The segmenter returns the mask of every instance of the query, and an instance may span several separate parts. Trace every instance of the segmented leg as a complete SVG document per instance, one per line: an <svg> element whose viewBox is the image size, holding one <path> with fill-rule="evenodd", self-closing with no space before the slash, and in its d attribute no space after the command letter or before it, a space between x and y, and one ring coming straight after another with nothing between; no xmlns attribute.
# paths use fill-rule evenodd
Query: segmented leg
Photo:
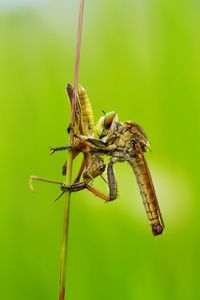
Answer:
<svg viewBox="0 0 200 300"><path fill-rule="evenodd" d="M94 178L102 174L105 169L105 165L103 162L102 158L98 156L93 156L95 157L90 158L89 161L86 171L83 176L84 180L83 182L78 182L73 184L67 187L64 183L61 187L61 190L64 191L69 190L67 191L76 192L85 189L87 189L94 194L100 198L106 201L111 201L117 198L117 186L114 174L113 165L111 161L108 165L107 173L108 177L109 195L109 196L106 195L97 190L90 185L89 184L93 179Z"/></svg>
<svg viewBox="0 0 200 300"><path fill-rule="evenodd" d="M32 185L33 180L42 181L44 182L56 184L63 185L63 182L62 182L55 180L48 179L36 176L30 176L29 181L29 186L31 190L34 190L33 183Z"/></svg>
<svg viewBox="0 0 200 300"><path fill-rule="evenodd" d="M91 152L108 153L113 151L116 150L117 146L118 145L112 144L108 144L107 142L103 142L103 141L92 138L88 138L84 136L80 136L79 138L84 140L85 138L85 142L88 144L89 143L97 147L98 148L93 148L90 146L91 149L90 150Z"/></svg>
<svg viewBox="0 0 200 300"><path fill-rule="evenodd" d="M106 195L97 190L91 186L84 182L80 182L73 184L69 186L67 186L64 184L62 184L61 189L64 193L66 191L75 192L80 191L84 189L88 189L88 191L89 191L98 197L104 200L105 201L110 201L110 198Z"/></svg>
<svg viewBox="0 0 200 300"><path fill-rule="evenodd" d="M116 199L117 197L117 183L115 177L113 166L113 163L110 161L107 168L107 175L109 190L109 195L110 201Z"/></svg>
<svg viewBox="0 0 200 300"><path fill-rule="evenodd" d="M86 141L94 145L95 146L96 146L101 149L102 147L103 149L107 146L106 145L103 141L92 138L86 138Z"/></svg>
<svg viewBox="0 0 200 300"><path fill-rule="evenodd" d="M34 190L32 183L33 180L41 181L49 183L58 184L61 186L62 194L59 195L54 202L58 200L66 191L75 192L85 189L85 188L92 193L105 201L111 201L110 197L102 193L89 185L85 182L79 182L75 183L70 186L67 186L62 182L56 180L52 180L36 176L31 176L29 180L29 185L32 190Z"/></svg>
<svg viewBox="0 0 200 300"><path fill-rule="evenodd" d="M29 184L31 188L32 189L33 189L32 182L34 180L42 181L50 183L59 184L63 193L55 200L59 199L62 194L66 191L74 192L82 190L86 188L87 189L95 195L102 199L106 201L111 201L117 198L117 186L114 174L113 165L112 161L108 165L107 173L108 179L109 192L109 196L106 195L97 190L88 184L94 179L92 178L94 178L100 175L100 177L105 169L105 165L101 157L95 155L94 157L90 158L89 157L89 162L86 171L83 176L84 180L83 182L77 182L79 181L86 164L86 157L83 159L78 175L73 185L67 186L62 182L39 177L35 176L31 176L30 179Z"/></svg>
<svg viewBox="0 0 200 300"><path fill-rule="evenodd" d="M59 147L54 147L56 148L50 147L50 154L53 154L58 151L69 150L73 148L70 146L63 146Z"/></svg>

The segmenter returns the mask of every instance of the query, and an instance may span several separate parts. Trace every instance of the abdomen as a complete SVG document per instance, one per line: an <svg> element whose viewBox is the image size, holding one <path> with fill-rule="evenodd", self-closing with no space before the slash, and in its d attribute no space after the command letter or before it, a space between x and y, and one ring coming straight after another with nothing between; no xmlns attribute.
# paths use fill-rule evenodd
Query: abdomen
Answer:
<svg viewBox="0 0 200 300"><path fill-rule="evenodd" d="M144 157L143 154L139 153L132 158L129 162L132 167L136 177L140 192L140 193L142 197L144 206L152 229L152 234L157 235L162 234L164 228L164 224L160 210L155 191L151 177L151 175L149 171L148 166Z"/></svg>

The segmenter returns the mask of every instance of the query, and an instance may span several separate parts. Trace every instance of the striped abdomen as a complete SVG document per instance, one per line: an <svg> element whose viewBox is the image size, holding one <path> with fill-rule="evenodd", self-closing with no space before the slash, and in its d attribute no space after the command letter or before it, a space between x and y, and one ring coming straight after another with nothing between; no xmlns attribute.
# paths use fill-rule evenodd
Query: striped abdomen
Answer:
<svg viewBox="0 0 200 300"><path fill-rule="evenodd" d="M164 228L164 224L160 210L156 195L149 170L145 159L143 155L143 153L137 153L129 162L132 167L134 171L143 201L144 206L151 226L152 228L152 232L155 236L156 235L162 234Z"/></svg>
<svg viewBox="0 0 200 300"><path fill-rule="evenodd" d="M82 87L81 86L78 92L78 93L80 108L80 110L81 132L82 130L81 134L87 136L92 135L94 127L94 124L93 113L91 105L85 89Z"/></svg>

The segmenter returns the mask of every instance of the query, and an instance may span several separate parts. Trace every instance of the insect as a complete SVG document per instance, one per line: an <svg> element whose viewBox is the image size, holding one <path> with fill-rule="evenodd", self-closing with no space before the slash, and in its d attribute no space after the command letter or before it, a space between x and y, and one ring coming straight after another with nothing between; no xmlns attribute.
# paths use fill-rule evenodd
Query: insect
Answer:
<svg viewBox="0 0 200 300"><path fill-rule="evenodd" d="M97 136L96 129L93 124L93 113L90 105L86 105L89 100L80 102L80 92L78 92L79 100L77 110L77 116L75 120L77 129L76 134L76 142L71 146L58 147L51 149L52 153L60 150L71 149L75 156L82 152L84 157L79 173L73 185L68 186L61 184L62 194L66 191L76 192L86 188L93 193L104 200L111 201L117 198L117 185L113 165L117 162L122 162L127 161L134 171L139 188L143 201L144 206L154 235L158 235L162 233L164 228L164 224L150 173L144 154L149 148L149 144L146 135L141 127L137 124L131 121L123 122L119 122L116 112L110 112L101 117L98 125L101 129L101 133ZM104 155L110 156L110 160L107 166L107 180L110 195L106 195L97 190L90 185L94 178L102 175L106 168L103 158ZM83 181L79 183L81 176L83 172ZM71 92L68 88L68 96ZM86 99L86 93L82 97Z"/></svg>
<svg viewBox="0 0 200 300"><path fill-rule="evenodd" d="M82 86L77 93L77 105L75 117L75 127L76 129L75 136L83 135L92 138L98 138L98 135L96 133L98 125L94 128L94 121L92 108L86 91ZM89 148L86 143L83 142L79 139L77 139L74 145L74 149L77 149L73 153L74 159L81 151L84 155L78 175L75 180L75 182L79 182L79 181L84 169L90 170L87 174L86 171L83 175L86 182L90 181L97 176L102 175L102 174L106 167L103 161L103 158L96 154L94 155L90 154ZM72 102L73 92L73 88L69 83L67 86L67 91L71 104ZM55 153L55 148L51 148L51 153ZM63 168L64 174L66 173L66 168ZM56 148L56 150L63 150L63 147L60 148L62 149ZM70 131L70 125L69 128ZM97 166L99 167L94 167Z"/></svg>
<svg viewBox="0 0 200 300"><path fill-rule="evenodd" d="M76 104L75 122L74 127L76 131L75 134L81 134L92 137L92 136L95 137L94 132L94 121L92 108L88 97L86 91L83 87L82 88L81 86L76 95L76 100L77 106ZM73 100L74 94L73 86L69 83L67 86L67 92L71 105ZM80 170L80 175L79 173L75 181L79 181L81 174L81 169L85 167L85 159L83 159ZM67 160L63 167L63 172L62 170L63 175L66 175L67 164ZM75 151L74 150L73 155L73 159L81 152ZM71 128L71 123L68 127L68 133L70 132ZM51 149L51 154L53 154L55 150Z"/></svg>
<svg viewBox="0 0 200 300"><path fill-rule="evenodd" d="M152 228L152 233L155 235L161 234L164 228L164 224L162 216L157 199L151 176L147 163L144 156L144 152L148 150L150 146L147 139L146 135L141 127L137 124L131 121L123 123L116 121L115 122L114 117L110 127L111 128L109 133L105 133L105 130L103 130L102 135L102 150L106 152L111 156L110 163L112 165L117 162L122 162L127 161L132 168L135 174L136 178L147 214ZM94 144L96 144L96 141L88 140Z"/></svg>
<svg viewBox="0 0 200 300"><path fill-rule="evenodd" d="M102 175L106 167L102 157L96 153L92 154L89 150L89 146L85 142L80 139L76 139L75 143L73 146L72 156L74 160L82 151L84 155L78 174L74 182L75 183L79 182L82 175L83 174L85 184L91 182L95 177L100 176L105 180ZM77 99L76 111L75 116L75 131L74 133L76 137L80 135L85 136L92 138L99 138L96 132L100 125L94 126L93 113L91 105L86 92L84 88L80 87L76 95ZM36 180L43 181L62 185L62 182L56 180L52 180L36 176L31 176L29 182L30 188L33 190L32 180ZM91 186L87 185L84 187L86 188L96 195L105 200L109 200L107 196L102 193ZM72 85L68 83L67 88L67 92L71 105L74 95L74 91ZM65 146L64 147L50 148L51 154L52 154L56 151L69 149L71 147ZM63 175L65 175L67 170L67 160L63 166L62 171ZM71 129L71 123L68 127L68 134ZM61 197L64 192L55 200L56 201ZM83 173L84 169L86 169L86 171Z"/></svg>

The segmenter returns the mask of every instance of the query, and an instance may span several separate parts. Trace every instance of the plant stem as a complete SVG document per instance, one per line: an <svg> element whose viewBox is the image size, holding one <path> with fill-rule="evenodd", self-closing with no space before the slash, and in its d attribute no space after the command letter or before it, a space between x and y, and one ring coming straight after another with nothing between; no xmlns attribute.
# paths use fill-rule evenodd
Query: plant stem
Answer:
<svg viewBox="0 0 200 300"><path fill-rule="evenodd" d="M59 300L64 300L65 298L65 285L66 279L67 259L67 254L68 236L69 222L70 202L70 192L66 190L65 196L64 215L63 228L63 232L61 248L60 267L60 287ZM67 173L66 178L66 184L68 187L71 183L72 165L72 154L71 150L69 151L68 152Z"/></svg>
<svg viewBox="0 0 200 300"><path fill-rule="evenodd" d="M67 254L68 238L69 224L70 202L70 192L66 190L65 197L64 218L63 229L61 249L60 264L60 283L59 300L65 300L65 284L66 280L67 260ZM70 142L71 146L74 142L74 124L76 109L76 95L78 83L78 78L80 59L81 38L82 34L83 15L84 5L84 0L80 0L79 18L78 27L77 39L76 52L75 69L74 74L74 87L72 104L71 117L71 123ZM68 150L67 170L66 177L66 184L67 186L71 185L72 173L72 166L73 160L72 155L72 151Z"/></svg>

